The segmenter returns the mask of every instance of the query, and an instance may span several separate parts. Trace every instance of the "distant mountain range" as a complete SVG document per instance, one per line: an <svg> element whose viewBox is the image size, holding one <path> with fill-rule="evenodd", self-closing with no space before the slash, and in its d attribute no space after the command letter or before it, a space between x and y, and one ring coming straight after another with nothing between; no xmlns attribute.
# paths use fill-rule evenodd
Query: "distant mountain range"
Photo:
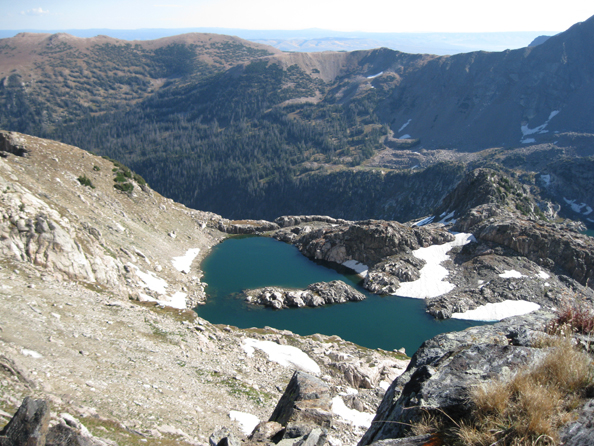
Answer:
<svg viewBox="0 0 594 446"><path fill-rule="evenodd" d="M563 156L587 157L594 129L594 17L535 46L499 52L480 51L446 56L406 53L385 48L346 52L283 52L273 47L219 34L187 34L154 40L128 41L105 36L82 38L64 34L23 34L0 40L0 127L60 140L125 162L163 194L192 207L217 212L227 217L270 218L285 214L329 213L336 217L353 219L378 218L405 220L425 209L428 213L471 166L497 164L536 175L548 169ZM583 172L582 189L566 197L594 208L587 172ZM545 143L551 151L543 163L522 149Z"/></svg>
<svg viewBox="0 0 594 446"><path fill-rule="evenodd" d="M311 52L328 51L349 51L373 49L383 47L403 52L443 55L449 55L474 51L500 51L525 47L538 36L557 34L549 31L471 33L388 33L342 32L320 29L290 30L252 30L221 28L186 28L184 29L149 29L127 30L108 29L68 30L0 30L0 38L13 37L21 32L57 34L55 33L65 33L78 37L88 38L103 35L118 39L129 40L153 40L188 33L212 33L238 37L247 40L272 46L283 51Z"/></svg>

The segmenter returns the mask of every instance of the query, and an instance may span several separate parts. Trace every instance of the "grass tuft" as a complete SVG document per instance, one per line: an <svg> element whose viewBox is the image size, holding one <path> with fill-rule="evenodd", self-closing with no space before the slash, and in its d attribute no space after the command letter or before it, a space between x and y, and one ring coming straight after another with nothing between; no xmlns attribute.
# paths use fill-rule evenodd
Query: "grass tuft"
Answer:
<svg viewBox="0 0 594 446"><path fill-rule="evenodd" d="M571 420L572 416L571 412L579 406L594 382L593 366L590 357L584 352L573 346L570 339L560 339L558 345L549 349L544 358L535 364L520 371L507 381L496 381L477 388L472 392L471 399L475 408L474 419L459 423L454 431L458 441L465 445L481 446L494 444L503 445L557 445L559 428Z"/></svg>

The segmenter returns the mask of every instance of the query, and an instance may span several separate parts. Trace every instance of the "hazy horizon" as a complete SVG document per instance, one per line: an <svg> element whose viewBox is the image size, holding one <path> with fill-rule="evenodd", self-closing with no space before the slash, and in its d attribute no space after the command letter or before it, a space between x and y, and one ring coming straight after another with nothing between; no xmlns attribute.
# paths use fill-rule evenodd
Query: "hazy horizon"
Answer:
<svg viewBox="0 0 594 446"><path fill-rule="evenodd" d="M101 2L77 2L70 0L22 0L17 3L0 0L0 30L86 30L99 29L122 30L209 28L244 30L288 31L318 29L336 32L391 33L464 33L509 32L561 32L578 22L586 20L594 14L594 3L581 0L567 0L560 5L543 6L541 2L532 0L522 2L502 0L495 5L468 0L453 0L447 3L440 0L428 0L416 2L392 0L370 0L364 4L350 0L303 0L297 5L287 0L176 0L147 4L138 0L105 0Z"/></svg>

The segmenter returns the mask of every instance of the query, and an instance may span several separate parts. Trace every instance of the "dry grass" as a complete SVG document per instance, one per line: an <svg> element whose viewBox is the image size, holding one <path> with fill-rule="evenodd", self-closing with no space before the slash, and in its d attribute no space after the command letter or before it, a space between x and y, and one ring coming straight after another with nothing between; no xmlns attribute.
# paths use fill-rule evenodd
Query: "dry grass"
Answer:
<svg viewBox="0 0 594 446"><path fill-rule="evenodd" d="M458 424L454 430L458 442L467 445L550 445L557 444L559 428L571 420L571 412L579 406L586 392L593 384L593 370L591 358L585 353L576 349L569 339L559 340L558 345L550 349L544 358L536 364L518 372L509 381L495 381L478 388L472 393L472 401L475 407L473 419Z"/></svg>

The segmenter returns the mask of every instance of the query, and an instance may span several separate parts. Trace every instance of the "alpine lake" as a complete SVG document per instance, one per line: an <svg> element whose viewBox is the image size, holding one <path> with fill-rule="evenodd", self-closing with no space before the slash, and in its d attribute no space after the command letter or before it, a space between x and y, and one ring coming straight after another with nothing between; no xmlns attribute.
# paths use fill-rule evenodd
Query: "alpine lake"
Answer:
<svg viewBox="0 0 594 446"><path fill-rule="evenodd" d="M450 319L442 321L436 320L425 312L425 302L420 299L412 299L395 296L379 296L369 293L361 287L362 279L345 268L341 272L310 260L304 256L293 246L268 237L239 236L229 238L214 247L211 253L202 263L203 281L207 283L207 303L195 309L199 316L214 324L223 324L244 328L262 328L267 326L287 330L302 335L320 334L335 335L364 347L392 350L404 347L408 355L412 355L424 341L440 333L460 330L485 323ZM277 310L245 303L242 291L267 286L302 289L313 282L342 280L367 296L364 301L313 307Z"/></svg>

